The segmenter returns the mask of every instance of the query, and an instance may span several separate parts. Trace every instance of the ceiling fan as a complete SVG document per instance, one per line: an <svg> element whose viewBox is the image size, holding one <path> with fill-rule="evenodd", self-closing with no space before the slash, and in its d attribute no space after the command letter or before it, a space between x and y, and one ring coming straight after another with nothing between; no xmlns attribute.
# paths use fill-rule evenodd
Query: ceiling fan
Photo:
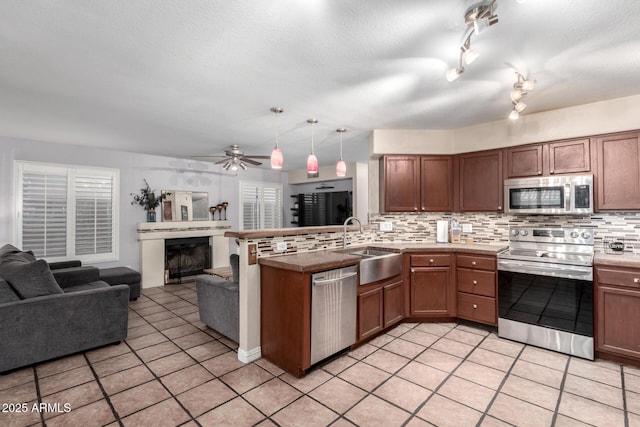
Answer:
<svg viewBox="0 0 640 427"><path fill-rule="evenodd" d="M269 159L271 156L261 155L247 155L238 145L234 144L225 149L225 155L213 156L191 156L195 158L212 159L221 158L221 160L216 161L215 164L223 164L223 170L229 170L236 171L240 168L246 171L247 167L247 164L258 166L263 164L253 159Z"/></svg>

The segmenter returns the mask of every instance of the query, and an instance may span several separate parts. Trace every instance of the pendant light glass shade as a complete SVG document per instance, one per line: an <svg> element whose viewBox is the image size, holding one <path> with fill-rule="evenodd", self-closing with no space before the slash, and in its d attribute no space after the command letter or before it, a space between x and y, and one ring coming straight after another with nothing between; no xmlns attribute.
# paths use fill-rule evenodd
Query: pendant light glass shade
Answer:
<svg viewBox="0 0 640 427"><path fill-rule="evenodd" d="M272 169L282 169L283 165L283 154L279 146L279 128L278 115L284 111L282 108L277 107L273 107L269 110L275 114L276 118L276 131L275 146L272 151L270 159L271 161L271 165Z"/></svg>
<svg viewBox="0 0 640 427"><path fill-rule="evenodd" d="M283 165L283 154L280 148L276 146L276 147L273 148L270 159L271 159L271 165L272 169L282 169Z"/></svg>
<svg viewBox="0 0 640 427"><path fill-rule="evenodd" d="M336 130L340 135L340 159L337 163L336 168L336 174L338 177L342 177L346 176L346 164L343 159L342 146L343 140L343 133L347 131L346 130L345 128L340 128Z"/></svg>
<svg viewBox="0 0 640 427"><path fill-rule="evenodd" d="M313 125L319 122L317 119L308 119L307 121L311 126L311 152L307 160L307 176L310 178L317 177L319 176L318 165L318 160L314 153L314 136Z"/></svg>

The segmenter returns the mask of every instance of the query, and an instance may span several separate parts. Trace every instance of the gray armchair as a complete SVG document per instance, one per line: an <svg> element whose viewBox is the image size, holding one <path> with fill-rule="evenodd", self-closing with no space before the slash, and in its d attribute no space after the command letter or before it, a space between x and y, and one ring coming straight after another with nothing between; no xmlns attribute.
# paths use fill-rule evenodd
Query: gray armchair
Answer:
<svg viewBox="0 0 640 427"><path fill-rule="evenodd" d="M233 276L232 280L227 280L211 275L201 275L196 278L196 286L200 320L208 326L236 342L239 342L239 256L233 253L230 257L230 262L233 272Z"/></svg>

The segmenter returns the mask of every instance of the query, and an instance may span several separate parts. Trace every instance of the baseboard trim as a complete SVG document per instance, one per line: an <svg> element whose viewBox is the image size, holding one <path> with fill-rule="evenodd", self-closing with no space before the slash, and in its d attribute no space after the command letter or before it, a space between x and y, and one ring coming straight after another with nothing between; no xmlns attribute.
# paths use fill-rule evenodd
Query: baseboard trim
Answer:
<svg viewBox="0 0 640 427"><path fill-rule="evenodd" d="M244 363L248 363L252 362L261 358L261 347L259 346L248 351L238 348L238 360Z"/></svg>

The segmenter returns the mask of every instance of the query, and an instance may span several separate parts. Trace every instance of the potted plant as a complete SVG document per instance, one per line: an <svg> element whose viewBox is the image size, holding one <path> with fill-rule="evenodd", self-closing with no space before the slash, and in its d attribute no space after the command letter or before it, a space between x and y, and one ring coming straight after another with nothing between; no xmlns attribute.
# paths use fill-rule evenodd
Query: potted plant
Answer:
<svg viewBox="0 0 640 427"><path fill-rule="evenodd" d="M147 222L156 222L156 215L155 210L160 204L165 197L165 195L156 196L155 192L150 187L146 179L143 179L145 186L141 188L139 194L130 193L133 198L131 204L134 205L136 204L142 206L147 212Z"/></svg>

